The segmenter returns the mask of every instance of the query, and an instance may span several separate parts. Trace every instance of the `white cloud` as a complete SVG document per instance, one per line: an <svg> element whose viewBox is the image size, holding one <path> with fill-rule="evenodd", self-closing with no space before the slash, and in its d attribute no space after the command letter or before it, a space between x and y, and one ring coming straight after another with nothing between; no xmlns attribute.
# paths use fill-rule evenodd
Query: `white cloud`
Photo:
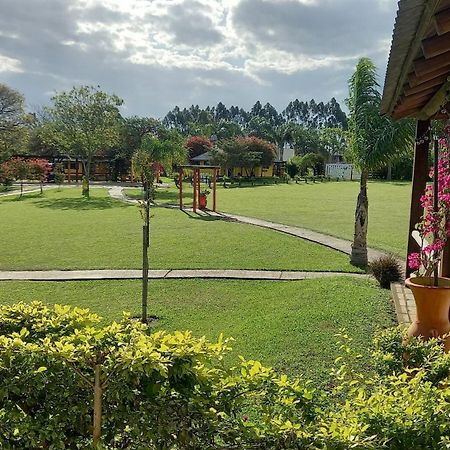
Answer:
<svg viewBox="0 0 450 450"><path fill-rule="evenodd" d="M0 73L2 72L19 73L23 72L23 70L21 62L17 59L8 57L0 54Z"/></svg>

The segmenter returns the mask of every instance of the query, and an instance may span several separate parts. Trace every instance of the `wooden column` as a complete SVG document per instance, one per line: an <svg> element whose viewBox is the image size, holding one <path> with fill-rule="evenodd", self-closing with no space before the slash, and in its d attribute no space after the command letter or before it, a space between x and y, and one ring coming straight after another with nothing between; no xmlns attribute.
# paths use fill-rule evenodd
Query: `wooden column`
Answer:
<svg viewBox="0 0 450 450"><path fill-rule="evenodd" d="M411 201L410 212L410 218L408 238L408 245L407 256L412 253L419 251L419 247L415 240L412 238L411 234L423 214L423 209L420 203L420 199L424 192L428 177L428 157L430 141L430 119L417 122L416 135L416 141L414 157L413 175ZM407 278L412 272L407 263L406 272Z"/></svg>
<svg viewBox="0 0 450 450"><path fill-rule="evenodd" d="M197 210L197 169L194 168L193 171L193 210L195 214Z"/></svg>
<svg viewBox="0 0 450 450"><path fill-rule="evenodd" d="M200 197L201 183L201 169L196 169L198 170L197 177L197 199L201 198Z"/></svg>
<svg viewBox="0 0 450 450"><path fill-rule="evenodd" d="M69 158L68 163L68 183L71 183L71 162Z"/></svg>
<svg viewBox="0 0 450 450"><path fill-rule="evenodd" d="M79 178L79 162L77 158L75 163L76 165L76 181L78 184Z"/></svg>
<svg viewBox="0 0 450 450"><path fill-rule="evenodd" d="M217 169L213 169L213 211L216 212L216 197L217 179Z"/></svg>
<svg viewBox="0 0 450 450"><path fill-rule="evenodd" d="M179 208L182 209L183 207L183 201L182 197L183 193L183 185L182 187L183 181L183 170L184 169L180 168L179 173Z"/></svg>

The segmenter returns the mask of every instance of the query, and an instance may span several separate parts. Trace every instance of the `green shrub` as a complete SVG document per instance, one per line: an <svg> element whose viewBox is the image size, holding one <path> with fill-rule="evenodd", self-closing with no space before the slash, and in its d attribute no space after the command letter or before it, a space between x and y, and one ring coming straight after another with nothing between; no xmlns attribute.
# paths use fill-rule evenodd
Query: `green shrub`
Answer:
<svg viewBox="0 0 450 450"><path fill-rule="evenodd" d="M402 270L400 264L398 260L395 256L391 255L385 255L376 259L369 263L369 270L373 275L379 283L381 288L389 289L391 283L399 281L402 277Z"/></svg>
<svg viewBox="0 0 450 450"><path fill-rule="evenodd" d="M338 358L332 373L334 387L325 390L313 388L313 383L281 375L255 361L240 360L232 369L224 365L224 357L229 350L229 341L220 338L216 343L194 337L188 332L150 332L148 327L127 317L104 327L98 325L99 318L88 311L60 306L49 308L40 303L20 304L0 309L0 448L11 449L27 448L40 449L91 448L95 439L103 449L308 449L315 450L336 449L443 449L450 441L450 389L448 385L449 357L442 353L440 341L405 340L401 329L386 330L375 337L373 358L377 372L360 374L352 372L351 359L361 357L352 351L351 340L344 332L340 335L343 358Z"/></svg>

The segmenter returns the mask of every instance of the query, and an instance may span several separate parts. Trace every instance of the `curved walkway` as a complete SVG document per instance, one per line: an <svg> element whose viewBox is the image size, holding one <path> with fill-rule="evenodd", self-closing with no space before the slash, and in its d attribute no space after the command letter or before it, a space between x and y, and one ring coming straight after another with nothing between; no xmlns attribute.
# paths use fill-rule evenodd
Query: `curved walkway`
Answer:
<svg viewBox="0 0 450 450"><path fill-rule="evenodd" d="M204 211L198 210L196 214L203 215L207 215L260 227L283 233L303 239L328 247L332 249L346 254L351 256L351 248L352 242L348 240L313 231L308 229L281 224L256 218L249 217L222 212ZM138 201L130 198L125 195L121 186L108 187L109 196L128 203L138 203ZM369 262L387 253L376 249L368 248L368 254ZM172 205L156 205L159 206L178 210L178 206ZM192 207L183 209L192 212Z"/></svg>

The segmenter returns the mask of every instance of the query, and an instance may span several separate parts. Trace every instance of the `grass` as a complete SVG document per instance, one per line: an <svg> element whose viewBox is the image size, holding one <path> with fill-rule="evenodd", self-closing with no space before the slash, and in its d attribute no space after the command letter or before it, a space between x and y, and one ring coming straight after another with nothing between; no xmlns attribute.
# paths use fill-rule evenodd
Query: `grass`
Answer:
<svg viewBox="0 0 450 450"><path fill-rule="evenodd" d="M0 228L2 232L2 247L0 253L0 266L1 270L128 268L139 268L141 261L142 222L137 207L110 198L105 189L91 189L91 200L83 199L78 188L59 190L55 189L44 191L44 195L27 193L20 201L15 197L8 197L0 200ZM181 269L185 268L246 269L356 271L349 263L347 256L322 246L269 230L173 210L153 208L151 221L152 235L150 259L152 268Z"/></svg>
<svg viewBox="0 0 450 450"><path fill-rule="evenodd" d="M358 182L329 182L321 183L282 184L242 188L224 188L218 185L217 204L218 210L260 218L280 223L302 227L351 240L353 238L355 209L359 186ZM406 253L411 187L410 182L391 182L375 181L369 183L368 189L369 203L369 221L368 244L372 247L395 253L403 257ZM126 194L139 196L139 190L129 190ZM174 187L166 190L176 194ZM189 188L185 194L186 195L191 192Z"/></svg>
<svg viewBox="0 0 450 450"><path fill-rule="evenodd" d="M367 356L369 341L376 328L392 325L392 314L388 292L380 290L371 281L340 277L336 278L288 282L212 280L166 280L150 281L150 313L160 317L154 326L158 329L175 330L191 329L196 336L206 335L210 339L216 339L220 333L235 338L233 354L257 359L282 371L292 374L304 373L308 377L322 380L339 352L335 334L342 328L347 328L354 341L354 348ZM0 282L0 303L6 304L21 301L41 300L51 303L61 303L90 308L108 320L120 318L122 311L129 311L135 315L139 315L140 295L140 281L121 281L59 282ZM370 358L364 358L366 365Z"/></svg>
<svg viewBox="0 0 450 450"><path fill-rule="evenodd" d="M330 183L286 184L245 188L221 189L218 195L218 210L251 216L302 227L351 240L354 232L354 215L359 186L358 182L328 182ZM373 247L389 251L404 257L406 251L410 201L411 184L406 182L370 182L368 187L369 207L368 244Z"/></svg>

